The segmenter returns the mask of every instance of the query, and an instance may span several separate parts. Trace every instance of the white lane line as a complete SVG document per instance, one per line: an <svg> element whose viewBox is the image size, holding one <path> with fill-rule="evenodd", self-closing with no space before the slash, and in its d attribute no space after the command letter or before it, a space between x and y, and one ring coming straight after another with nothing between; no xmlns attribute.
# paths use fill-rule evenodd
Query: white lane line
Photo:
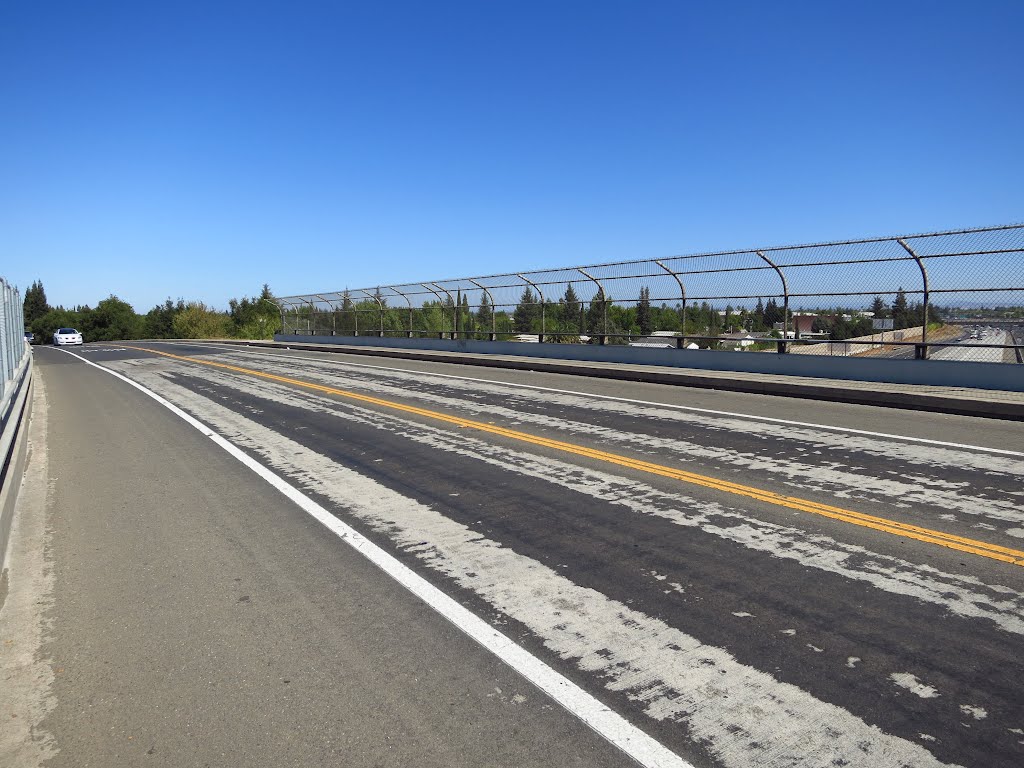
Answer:
<svg viewBox="0 0 1024 768"><path fill-rule="evenodd" d="M518 645L322 507L285 480L265 467L212 429L153 391L119 373L69 351L62 351L128 384L165 407L207 437L256 474L449 621L464 633L521 675L608 741L641 765L653 768L695 768L692 765L636 727L578 686Z"/></svg>
<svg viewBox="0 0 1024 768"><path fill-rule="evenodd" d="M345 361L344 365L354 367L436 377L476 383L481 383L560 394L571 395L632 404L767 422L893 440L1024 458L1024 452L966 444L863 430L847 427L796 421L760 415L725 411L689 406L590 393L517 383L377 365L363 364ZM254 354L293 360L298 359L320 362L332 362L329 358L305 356L300 354L286 355L267 352L263 348L243 347L237 345L191 344L184 342L149 342L177 346L186 345L221 350L249 351Z"/></svg>
<svg viewBox="0 0 1024 768"><path fill-rule="evenodd" d="M402 416L348 404L343 406L328 396L213 368L197 366L196 381L229 388L264 402L323 415L339 424L356 423L427 447L431 453L463 457L521 477L585 495L643 517L653 516L682 527L692 527L737 546L872 586L877 589L931 603L954 615L993 622L1010 633L1024 634L1024 601L1018 593L1004 586L983 584L977 579L875 552L822 535L810 535L807 531L751 517L744 511L714 503L698 501L684 493L662 491L642 481L631 481L614 474L522 450L410 420ZM149 387L170 398L157 384L163 380L154 372L139 371L139 377L149 376ZM253 423L249 423L229 434L253 434ZM285 476L293 476L294 467L275 465ZM264 446L277 433L270 431L255 445ZM326 476L334 465L326 465L315 472ZM495 579L502 584L513 578L504 573ZM136 359L118 361L112 365L130 366ZM352 499L337 502L351 512ZM293 456L297 453L288 447L282 455ZM339 480L339 484L350 487L352 480ZM301 468L309 472L310 456ZM190 391L179 384L179 391ZM416 537L417 542L431 537ZM216 423L208 414L206 421ZM682 590L676 583L668 586Z"/></svg>
<svg viewBox="0 0 1024 768"><path fill-rule="evenodd" d="M347 467L221 403L216 394L175 381L174 371L163 366L139 370L140 382L190 412L277 473L292 479L299 488L358 518L392 541L394 547L477 595L502 615L519 621L556 656L572 664L596 684L627 697L651 719L680 726L691 743L703 745L724 768L794 768L798 766L842 764L857 754L865 765L893 768L941 766L941 761L909 740L888 734L849 711L737 660L726 650L705 644L682 631L591 588L580 586L563 575L557 563L548 566L494 540L477 530ZM218 375L219 382L233 377Z"/></svg>

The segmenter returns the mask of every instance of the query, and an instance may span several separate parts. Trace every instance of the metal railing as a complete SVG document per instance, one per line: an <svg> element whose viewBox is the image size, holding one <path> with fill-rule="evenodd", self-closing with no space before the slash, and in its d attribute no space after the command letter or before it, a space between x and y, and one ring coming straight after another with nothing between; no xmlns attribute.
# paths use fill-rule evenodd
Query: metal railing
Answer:
<svg viewBox="0 0 1024 768"><path fill-rule="evenodd" d="M5 280L0 277L0 413L6 414L9 397L17 385L17 377L30 352L25 336L22 298L19 291Z"/></svg>
<svg viewBox="0 0 1024 768"><path fill-rule="evenodd" d="M21 474L27 449L27 416L32 380L32 355L24 336L23 306L20 293L0 277L0 570L6 565L3 561L13 520L14 508L21 483Z"/></svg>
<svg viewBox="0 0 1024 768"><path fill-rule="evenodd" d="M917 328L917 336L885 342L882 352L908 348L916 358L928 357L930 349L959 344L948 329L958 315L980 325L988 320L1024 324L1024 223L993 227L894 237L708 253L352 289L278 298L284 335L365 335L557 342L632 343L787 351L794 345L823 344L869 335L872 320L891 319L893 329ZM1002 343L991 344L1010 354L1017 348L1010 330Z"/></svg>

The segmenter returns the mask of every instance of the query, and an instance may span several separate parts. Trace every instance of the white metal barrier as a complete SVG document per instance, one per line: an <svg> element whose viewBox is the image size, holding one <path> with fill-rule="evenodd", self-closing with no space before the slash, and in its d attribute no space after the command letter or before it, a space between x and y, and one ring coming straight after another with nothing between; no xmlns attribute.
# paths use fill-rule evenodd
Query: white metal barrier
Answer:
<svg viewBox="0 0 1024 768"><path fill-rule="evenodd" d="M32 385L32 354L24 335L23 304L20 292L0 277L0 573L3 568L7 543L13 519L13 513L27 452L27 432L25 425Z"/></svg>
<svg viewBox="0 0 1024 768"><path fill-rule="evenodd" d="M19 291L5 280L0 277L0 415L6 417L10 398L18 383L18 379L24 368L23 363L31 352L25 338L22 298Z"/></svg>

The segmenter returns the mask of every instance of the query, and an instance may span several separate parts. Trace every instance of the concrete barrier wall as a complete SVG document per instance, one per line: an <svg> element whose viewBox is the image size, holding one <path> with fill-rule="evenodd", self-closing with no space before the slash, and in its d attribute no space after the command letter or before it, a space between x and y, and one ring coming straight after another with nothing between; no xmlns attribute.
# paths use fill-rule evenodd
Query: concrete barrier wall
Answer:
<svg viewBox="0 0 1024 768"><path fill-rule="evenodd" d="M408 338L289 335L275 335L274 340L280 342L331 344L364 347L452 352L475 354L530 357L547 359L666 366L692 369L769 374L868 382L973 388L1024 392L1024 366L1010 364L796 355L788 354L646 348L612 345L562 344Z"/></svg>
<svg viewBox="0 0 1024 768"><path fill-rule="evenodd" d="M916 342L921 341L922 333L922 326L886 331L864 336L839 341L825 342L818 344L792 345L789 353L796 354L838 356L850 356L866 353L885 345L885 341Z"/></svg>

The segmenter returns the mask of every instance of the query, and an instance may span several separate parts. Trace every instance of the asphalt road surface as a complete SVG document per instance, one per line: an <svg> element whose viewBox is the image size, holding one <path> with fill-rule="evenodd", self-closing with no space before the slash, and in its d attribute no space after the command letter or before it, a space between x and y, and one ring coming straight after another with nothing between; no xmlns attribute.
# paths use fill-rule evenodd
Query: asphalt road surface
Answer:
<svg viewBox="0 0 1024 768"><path fill-rule="evenodd" d="M986 327L975 327L970 329L972 332L956 340L957 346L935 348L929 357L935 360L950 360L972 362L1016 363L1016 353L1012 350L980 345L1011 345L1015 343L1012 333L1008 330Z"/></svg>
<svg viewBox="0 0 1024 768"><path fill-rule="evenodd" d="M45 404L44 474L53 596L39 657L52 674L34 740L53 765L368 765L1021 766L1024 757L1024 426L1018 423L532 373L282 350L141 342L36 352ZM463 610L441 616L433 592L412 593L398 583L404 568ZM154 392L202 424L201 432L146 395L85 361L96 363ZM512 642L474 634L468 615ZM216 444L222 437L265 479Z"/></svg>

